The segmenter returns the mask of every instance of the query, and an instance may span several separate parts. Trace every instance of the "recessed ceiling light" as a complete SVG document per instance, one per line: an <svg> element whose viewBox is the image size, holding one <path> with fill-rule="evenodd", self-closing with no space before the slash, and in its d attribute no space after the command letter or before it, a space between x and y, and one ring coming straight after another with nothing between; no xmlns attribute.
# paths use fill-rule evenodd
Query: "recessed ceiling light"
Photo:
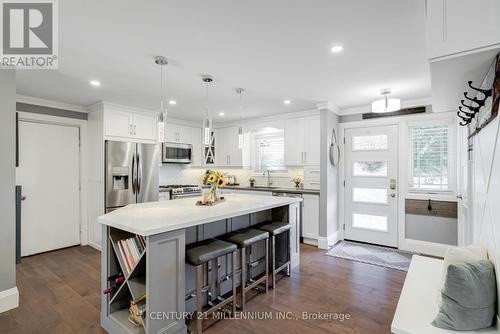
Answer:
<svg viewBox="0 0 500 334"><path fill-rule="evenodd" d="M219 112L218 114L219 116L223 116L226 114L223 112Z"/></svg>
<svg viewBox="0 0 500 334"><path fill-rule="evenodd" d="M175 105L178 103L174 100L169 100L169 104L171 105Z"/></svg>
<svg viewBox="0 0 500 334"><path fill-rule="evenodd" d="M331 50L332 53L338 53L342 51L343 51L343 46L341 45L336 45L332 47Z"/></svg>
<svg viewBox="0 0 500 334"><path fill-rule="evenodd" d="M100 86L101 84L99 81L95 80L91 80L90 83L92 86Z"/></svg>
<svg viewBox="0 0 500 334"><path fill-rule="evenodd" d="M284 100L283 103L287 105L290 104L291 104L291 100Z"/></svg>

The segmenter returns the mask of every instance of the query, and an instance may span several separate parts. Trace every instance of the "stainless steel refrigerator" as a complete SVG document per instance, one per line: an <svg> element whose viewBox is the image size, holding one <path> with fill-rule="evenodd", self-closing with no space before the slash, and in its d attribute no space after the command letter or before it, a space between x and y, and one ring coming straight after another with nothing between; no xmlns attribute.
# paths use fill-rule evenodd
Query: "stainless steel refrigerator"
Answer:
<svg viewBox="0 0 500 334"><path fill-rule="evenodd" d="M159 175L160 153L159 145L134 143L128 142L106 141L105 146L105 203L106 213L110 212L120 207L135 203L158 201L159 189Z"/></svg>

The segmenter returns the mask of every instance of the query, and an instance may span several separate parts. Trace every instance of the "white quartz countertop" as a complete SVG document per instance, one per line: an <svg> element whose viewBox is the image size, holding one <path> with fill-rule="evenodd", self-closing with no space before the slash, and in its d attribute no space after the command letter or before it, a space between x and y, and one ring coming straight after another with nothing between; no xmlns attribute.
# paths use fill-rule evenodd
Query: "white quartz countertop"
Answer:
<svg viewBox="0 0 500 334"><path fill-rule="evenodd" d="M132 204L109 213L98 217L98 222L102 224L144 236L148 236L212 222L243 215L300 202L302 198L284 197L278 197L244 194L228 194L224 196L227 201L213 206L197 206L196 203L201 197L191 197L166 201Z"/></svg>

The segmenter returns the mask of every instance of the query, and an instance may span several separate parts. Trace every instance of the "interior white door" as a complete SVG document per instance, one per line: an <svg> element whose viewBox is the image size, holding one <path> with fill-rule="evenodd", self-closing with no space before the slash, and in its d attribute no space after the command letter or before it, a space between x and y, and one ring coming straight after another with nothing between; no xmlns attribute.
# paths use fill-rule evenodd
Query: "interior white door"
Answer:
<svg viewBox="0 0 500 334"><path fill-rule="evenodd" d="M397 209L398 205L397 181L398 169L398 146L397 139L398 129L396 125L387 126L346 129L345 134L345 218L345 239L353 240L394 247L398 245Z"/></svg>
<svg viewBox="0 0 500 334"><path fill-rule="evenodd" d="M23 195L27 198L22 202L21 243L21 255L25 256L80 244L79 159L79 127L20 121L19 126L19 166L16 170L16 178L17 184L23 186Z"/></svg>

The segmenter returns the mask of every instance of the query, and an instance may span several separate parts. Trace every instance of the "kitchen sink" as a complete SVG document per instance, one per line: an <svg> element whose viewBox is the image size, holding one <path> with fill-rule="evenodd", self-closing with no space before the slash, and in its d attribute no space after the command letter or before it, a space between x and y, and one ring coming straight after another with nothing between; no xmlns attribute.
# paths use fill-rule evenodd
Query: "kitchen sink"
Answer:
<svg viewBox="0 0 500 334"><path fill-rule="evenodd" d="M254 187L250 187L248 188L253 188L268 189L276 189L281 187L275 186L255 186Z"/></svg>

